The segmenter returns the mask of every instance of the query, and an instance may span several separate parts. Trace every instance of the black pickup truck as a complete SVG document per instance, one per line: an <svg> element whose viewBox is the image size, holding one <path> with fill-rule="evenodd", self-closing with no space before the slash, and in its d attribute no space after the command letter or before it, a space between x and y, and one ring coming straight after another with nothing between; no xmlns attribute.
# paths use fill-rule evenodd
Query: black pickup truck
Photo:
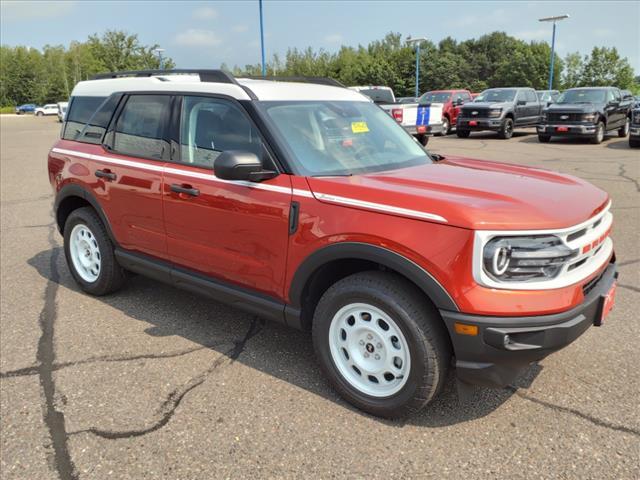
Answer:
<svg viewBox="0 0 640 480"><path fill-rule="evenodd" d="M581 137L590 139L591 143L598 144L602 142L607 132L617 131L619 137L625 138L629 134L630 114L633 102L627 97L623 97L620 90L614 87L586 87L570 89L561 94L557 101L543 110L541 121L537 128L539 142L548 143L552 136Z"/></svg>
<svg viewBox="0 0 640 480"><path fill-rule="evenodd" d="M505 139L511 138L515 127L534 126L539 123L541 111L544 105L538 98L535 90L531 88L492 88L484 91L475 98L473 102L465 104L461 109L457 119L456 128L457 137L468 138L471 131L481 131L485 130L496 131L499 137Z"/></svg>
<svg viewBox="0 0 640 480"><path fill-rule="evenodd" d="M632 119L631 123L629 139L629 147L636 148L640 147L640 105L632 111L631 118Z"/></svg>

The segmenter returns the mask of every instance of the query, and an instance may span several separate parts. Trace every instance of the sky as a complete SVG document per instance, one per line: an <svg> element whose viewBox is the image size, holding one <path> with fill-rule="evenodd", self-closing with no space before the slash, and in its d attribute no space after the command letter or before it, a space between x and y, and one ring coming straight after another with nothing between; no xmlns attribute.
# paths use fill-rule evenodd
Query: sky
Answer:
<svg viewBox="0 0 640 480"><path fill-rule="evenodd" d="M626 56L636 73L640 75L640 1L556 1L542 2L508 1L409 2L405 1L293 1L264 0L265 47L268 59L274 52L284 56L288 48L304 48L308 46L332 52L344 45L355 46L383 38L387 32L398 32L404 36L425 37L435 42L450 36L460 41L498 30L524 40L551 41L551 24L537 22L538 18L569 13L570 18L558 24L556 47L562 57L571 52L589 53L593 46L616 47L622 56ZM222 62L230 66L260 63L259 13L257 0L219 1L19 1L2 0L0 4L0 43L8 45L24 45L41 49L46 44L67 46L73 40L83 41L91 34L113 29L136 33L144 44L159 44L180 68L218 68Z"/></svg>

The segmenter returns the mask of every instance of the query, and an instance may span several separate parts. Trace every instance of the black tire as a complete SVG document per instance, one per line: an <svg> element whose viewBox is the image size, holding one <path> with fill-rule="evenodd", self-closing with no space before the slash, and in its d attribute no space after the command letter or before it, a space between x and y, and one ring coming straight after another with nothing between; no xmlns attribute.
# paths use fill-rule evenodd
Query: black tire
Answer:
<svg viewBox="0 0 640 480"><path fill-rule="evenodd" d="M456 135L460 138L468 138L470 135L470 130L462 130L458 128L456 130Z"/></svg>
<svg viewBox="0 0 640 480"><path fill-rule="evenodd" d="M85 207L74 210L68 217L64 227L64 251L68 267L74 279L83 291L96 296L105 295L116 291L122 287L126 277L125 272L115 258L113 245L102 222L94 210L90 207ZM100 254L100 271L95 281L88 282L78 273L71 257L70 246L70 238L72 230L79 224L85 225L90 231L97 242Z"/></svg>
<svg viewBox="0 0 640 480"><path fill-rule="evenodd" d="M595 144L601 144L604 139L605 134L606 132L604 123L600 120L597 124L596 128L596 132L592 138L591 136L590 143Z"/></svg>
<svg viewBox="0 0 640 480"><path fill-rule="evenodd" d="M640 139L629 136L629 146L632 148L636 148L640 147Z"/></svg>
<svg viewBox="0 0 640 480"><path fill-rule="evenodd" d="M625 125L618 130L618 136L621 138L626 138L629 133L630 123L630 119L627 117L625 120Z"/></svg>
<svg viewBox="0 0 640 480"><path fill-rule="evenodd" d="M314 349L322 370L335 390L347 401L362 410L374 415L387 418L399 418L418 411L433 399L441 389L444 382L451 357L450 341L444 325L436 309L414 285L402 277L386 272L369 271L355 274L342 279L329 288L321 298L315 311L312 330ZM352 303L366 303L383 311L395 321L407 342L411 366L406 382L397 393L384 397L371 396L356 388L339 371L331 355L329 332L334 317L341 308Z"/></svg>
<svg viewBox="0 0 640 480"><path fill-rule="evenodd" d="M551 138L549 135L538 135L538 139L540 143L549 143Z"/></svg>
<svg viewBox="0 0 640 480"><path fill-rule="evenodd" d="M429 140L430 137L426 135L420 135L416 137L418 138L417 139L422 146L426 146L428 144Z"/></svg>
<svg viewBox="0 0 640 480"><path fill-rule="evenodd" d="M507 116L503 122L500 129L498 133L499 138L504 139L508 139L512 138L513 134L514 124L513 119Z"/></svg>

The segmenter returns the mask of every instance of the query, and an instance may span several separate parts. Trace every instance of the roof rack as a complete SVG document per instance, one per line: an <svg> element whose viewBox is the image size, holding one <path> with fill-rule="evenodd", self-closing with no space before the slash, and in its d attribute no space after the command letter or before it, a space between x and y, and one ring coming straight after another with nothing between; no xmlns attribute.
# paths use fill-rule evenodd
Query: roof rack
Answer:
<svg viewBox="0 0 640 480"><path fill-rule="evenodd" d="M241 76L241 78L245 78L257 80L261 80L291 82L295 82L308 83L332 86L346 88L346 86L340 82L332 78L326 77L304 76L265 76L267 77L259 76Z"/></svg>
<svg viewBox="0 0 640 480"><path fill-rule="evenodd" d="M158 76L195 74L199 76L201 82L225 83L234 84L238 84L233 75L225 71L221 70L193 69L173 69L171 70L149 70L127 71L100 73L93 76L90 80L107 79L111 79L127 77L147 77Z"/></svg>

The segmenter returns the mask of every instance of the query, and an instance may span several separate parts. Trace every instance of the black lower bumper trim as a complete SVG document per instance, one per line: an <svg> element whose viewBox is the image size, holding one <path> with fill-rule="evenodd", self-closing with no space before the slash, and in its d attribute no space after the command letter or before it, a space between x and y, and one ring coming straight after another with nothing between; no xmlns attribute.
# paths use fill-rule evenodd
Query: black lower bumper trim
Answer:
<svg viewBox="0 0 640 480"><path fill-rule="evenodd" d="M540 360L573 342L591 326L599 324L603 300L618 276L615 263L610 263L597 282L586 295L582 304L568 311L557 314L525 317L492 317L466 314L441 310L441 314L450 333L456 358L457 377L464 382L488 386L502 387L511 383L521 371L531 363ZM456 334L454 326L456 322L478 326L478 336Z"/></svg>

